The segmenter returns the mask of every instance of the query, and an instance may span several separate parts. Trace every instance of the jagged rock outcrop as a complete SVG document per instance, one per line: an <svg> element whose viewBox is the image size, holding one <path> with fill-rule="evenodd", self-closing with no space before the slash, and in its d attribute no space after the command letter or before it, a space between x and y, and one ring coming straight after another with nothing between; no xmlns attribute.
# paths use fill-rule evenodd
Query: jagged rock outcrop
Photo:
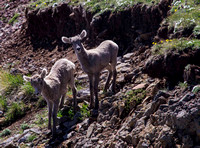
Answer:
<svg viewBox="0 0 200 148"><path fill-rule="evenodd" d="M144 68L144 72L148 74L148 75L152 77L163 78L167 78L167 80L172 84L170 85L175 85L177 82L182 81L183 81L183 76L185 67L189 64L194 64L199 65L200 48L196 48L198 49L185 49L181 51L172 50L172 49L167 51L163 54L160 54L152 56L147 60Z"/></svg>
<svg viewBox="0 0 200 148"><path fill-rule="evenodd" d="M36 42L41 42L41 45L46 44L51 44L55 39L59 44L61 36L72 36L79 33L85 28L89 33L89 38L94 43L88 42L92 45L99 44L102 40L111 39L119 44L120 50L119 54L122 54L132 50L132 49L136 47L141 46L141 43L146 44L151 44L153 38L156 34L161 22L167 15L168 10L171 8L167 7L171 4L172 0L163 0L157 5L152 5L150 6L142 4L138 4L134 5L130 8L127 8L123 11L113 12L109 10L102 13L96 16L90 12L85 10L82 6L71 6L66 3L62 3L55 7L50 7L43 9L37 9L33 11L28 11L26 15L27 21L27 25L26 30L28 34L32 37L32 45Z"/></svg>

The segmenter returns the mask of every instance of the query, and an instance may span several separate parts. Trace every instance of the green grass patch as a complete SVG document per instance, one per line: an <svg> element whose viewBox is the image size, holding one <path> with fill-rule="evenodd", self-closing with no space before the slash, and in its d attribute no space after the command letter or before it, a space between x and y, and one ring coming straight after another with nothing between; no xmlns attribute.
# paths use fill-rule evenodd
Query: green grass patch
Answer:
<svg viewBox="0 0 200 148"><path fill-rule="evenodd" d="M20 125L20 127L23 131L31 127L27 124L25 123L24 123Z"/></svg>
<svg viewBox="0 0 200 148"><path fill-rule="evenodd" d="M83 5L84 8L94 13L95 14L99 14L107 10L116 11L121 11L128 7L130 7L135 4L140 3L149 4L147 5L155 4L159 3L160 0L89 0L71 0L69 4L71 5L75 5L75 6L79 5ZM43 8L47 7L52 6L56 3L58 4L62 2L67 2L67 0L35 0L37 1L32 1L29 6L30 9L34 9Z"/></svg>
<svg viewBox="0 0 200 148"><path fill-rule="evenodd" d="M36 9L40 8L41 9L46 7L53 6L56 2L57 4L61 2L66 2L66 0L38 0L34 1L32 0L30 4L29 3L29 8L32 9Z"/></svg>
<svg viewBox="0 0 200 148"><path fill-rule="evenodd" d="M97 15L103 13L105 11L110 10L114 12L122 11L126 8L133 6L134 4L141 3L149 5L155 4L159 3L159 0L89 0L91 1L83 0L71 0L71 5L76 5L81 4L88 10L92 12Z"/></svg>
<svg viewBox="0 0 200 148"><path fill-rule="evenodd" d="M164 41L158 42L160 43L155 43L153 42L154 45L152 47L152 52L154 55L161 54L161 55L168 51L169 50L177 50L182 51L180 50L190 49L195 50L200 48L200 40L196 39L191 39L182 38L178 39L174 39L170 40L168 39Z"/></svg>
<svg viewBox="0 0 200 148"><path fill-rule="evenodd" d="M8 24L14 24L17 20L20 15L19 13L15 13L13 17L8 21Z"/></svg>
<svg viewBox="0 0 200 148"><path fill-rule="evenodd" d="M6 96L10 94L12 94L10 93L14 90L17 90L22 84L23 86L23 81L24 83L22 76L20 75L13 75L6 71L2 70L0 70L0 92L4 92L2 93Z"/></svg>
<svg viewBox="0 0 200 148"><path fill-rule="evenodd" d="M7 111L5 116L7 121L9 121L7 122L13 121L17 119L25 114L25 104L22 102L14 102L10 105L12 106L9 106L8 111Z"/></svg>
<svg viewBox="0 0 200 148"><path fill-rule="evenodd" d="M0 133L0 137L4 137L10 135L11 134L11 130L7 129L5 129Z"/></svg>
<svg viewBox="0 0 200 148"><path fill-rule="evenodd" d="M7 109L7 101L5 97L4 96L0 96L0 110L1 110L5 112Z"/></svg>
<svg viewBox="0 0 200 148"><path fill-rule="evenodd" d="M14 75L9 73L8 71L0 69L0 110L4 111L5 119L6 117L5 124L10 123L14 121L19 118L25 114L25 106L24 102L16 102L17 100L14 101L10 99L14 97L13 96L22 92L23 93L22 96L25 97L30 97L33 95L34 91L33 87L29 84L31 83L24 83L24 81L22 75L18 74ZM23 101L23 98L22 99Z"/></svg>
<svg viewBox="0 0 200 148"><path fill-rule="evenodd" d="M35 117L34 124L35 124L40 127L42 128L47 127L48 123L48 112L46 108L44 108L46 109L42 111L42 113L36 115Z"/></svg>
<svg viewBox="0 0 200 148"><path fill-rule="evenodd" d="M194 31L195 26L199 26L200 24L200 12L199 14L200 7L199 3L200 4L199 0L194 1L192 0L181 0L179 1L177 0L172 3L171 10L170 9L171 15L166 19L165 19L164 23L167 23L169 26L169 28L174 28L174 33L176 33L178 31L187 29L192 30L196 33L194 34L199 34L199 27L197 27Z"/></svg>

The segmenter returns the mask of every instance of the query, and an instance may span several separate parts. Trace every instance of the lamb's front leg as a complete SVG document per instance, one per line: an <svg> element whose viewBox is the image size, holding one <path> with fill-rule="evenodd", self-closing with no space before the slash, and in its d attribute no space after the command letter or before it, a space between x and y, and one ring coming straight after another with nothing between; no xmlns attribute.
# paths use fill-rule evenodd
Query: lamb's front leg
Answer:
<svg viewBox="0 0 200 148"><path fill-rule="evenodd" d="M94 76L90 74L88 74L90 87L90 107L88 108L92 109L93 108L94 100Z"/></svg>
<svg viewBox="0 0 200 148"><path fill-rule="evenodd" d="M77 90L75 86L74 79L74 77L72 77L70 83L70 85L69 85L72 90L73 96L73 101L74 101L73 105L74 109L74 114L77 110L77 97L76 99L77 94Z"/></svg>
<svg viewBox="0 0 200 148"><path fill-rule="evenodd" d="M110 69L109 74L104 88L105 93L106 92L107 92L108 87L109 89L109 85L112 75L113 75L111 70Z"/></svg>
<svg viewBox="0 0 200 148"><path fill-rule="evenodd" d="M51 124L52 110L52 102L48 101L47 100L48 110L48 129L52 130L51 129Z"/></svg>
<svg viewBox="0 0 200 148"><path fill-rule="evenodd" d="M100 73L96 73L98 74L95 74L94 87L95 101L95 110L98 110L99 105L98 94L98 87L99 81Z"/></svg>
<svg viewBox="0 0 200 148"><path fill-rule="evenodd" d="M76 99L77 94L77 90L75 86L72 88L72 90L74 102L73 106L74 104L74 112L78 111L77 110L77 97Z"/></svg>
<svg viewBox="0 0 200 148"><path fill-rule="evenodd" d="M53 111L52 116L53 114L53 129L52 134L53 132L53 138L55 138L56 132L57 116L58 107L59 103L59 100L56 100L53 105Z"/></svg>

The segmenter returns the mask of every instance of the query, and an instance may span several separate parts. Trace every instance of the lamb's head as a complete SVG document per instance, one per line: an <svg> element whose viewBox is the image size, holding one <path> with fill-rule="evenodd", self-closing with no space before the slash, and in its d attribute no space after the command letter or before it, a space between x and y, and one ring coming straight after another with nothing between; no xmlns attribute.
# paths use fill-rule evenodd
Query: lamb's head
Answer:
<svg viewBox="0 0 200 148"><path fill-rule="evenodd" d="M28 82L30 82L32 86L33 86L35 90L35 94L37 95L41 94L43 87L44 83L44 79L47 73L47 70L45 69L43 69L41 74L35 74L35 75L31 77L23 76L23 79Z"/></svg>
<svg viewBox="0 0 200 148"><path fill-rule="evenodd" d="M79 34L73 37L67 38L69 37L64 37L63 35L62 40L62 42L67 43L69 43L73 45L73 49L74 49L76 53L81 53L81 52L83 49L84 48L82 44L81 43L82 40L87 36L87 32L84 30L80 33L82 34Z"/></svg>

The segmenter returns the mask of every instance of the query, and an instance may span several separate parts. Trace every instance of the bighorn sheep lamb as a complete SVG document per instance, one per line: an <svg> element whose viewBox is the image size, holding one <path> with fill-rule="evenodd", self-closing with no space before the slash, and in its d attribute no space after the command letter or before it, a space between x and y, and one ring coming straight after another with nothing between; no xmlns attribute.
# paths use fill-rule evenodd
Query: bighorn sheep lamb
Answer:
<svg viewBox="0 0 200 148"><path fill-rule="evenodd" d="M31 77L23 76L24 80L27 81L31 82L31 84L34 88L35 90L35 94L41 94L45 99L47 103L48 107L48 129L52 130L53 137L55 137L56 131L57 116L58 106L60 107L58 108L62 108L67 89L68 84L71 88L73 93L74 103L74 110L76 111L77 104L76 95L77 91L74 82L74 76L75 64L70 61L66 59L61 59L57 61L56 62L51 69L51 70L48 76L46 76L48 70L44 69L43 69L41 75L37 74ZM51 129L51 116L53 119L53 129ZM52 111L52 106L53 108L53 114ZM60 102L60 98L61 98L61 102ZM60 103L60 105L59 106L59 101Z"/></svg>
<svg viewBox="0 0 200 148"><path fill-rule="evenodd" d="M96 49L86 50L81 42L83 38L87 37L87 33L84 29L79 36L77 35L73 37L68 38L66 37L62 37L62 41L65 43L70 43L72 44L79 61L84 72L88 74L90 85L90 108L93 108L93 104L94 100L93 101L94 96L92 95L95 95L95 109L99 110L98 109L98 103L99 105L98 96L98 86L100 74L100 73L105 67L109 72L109 74L103 91L107 91L111 77L113 75L112 90L115 94L116 78L117 74L116 67L117 62L118 46L117 44L110 40L103 41L98 47L94 48Z"/></svg>

